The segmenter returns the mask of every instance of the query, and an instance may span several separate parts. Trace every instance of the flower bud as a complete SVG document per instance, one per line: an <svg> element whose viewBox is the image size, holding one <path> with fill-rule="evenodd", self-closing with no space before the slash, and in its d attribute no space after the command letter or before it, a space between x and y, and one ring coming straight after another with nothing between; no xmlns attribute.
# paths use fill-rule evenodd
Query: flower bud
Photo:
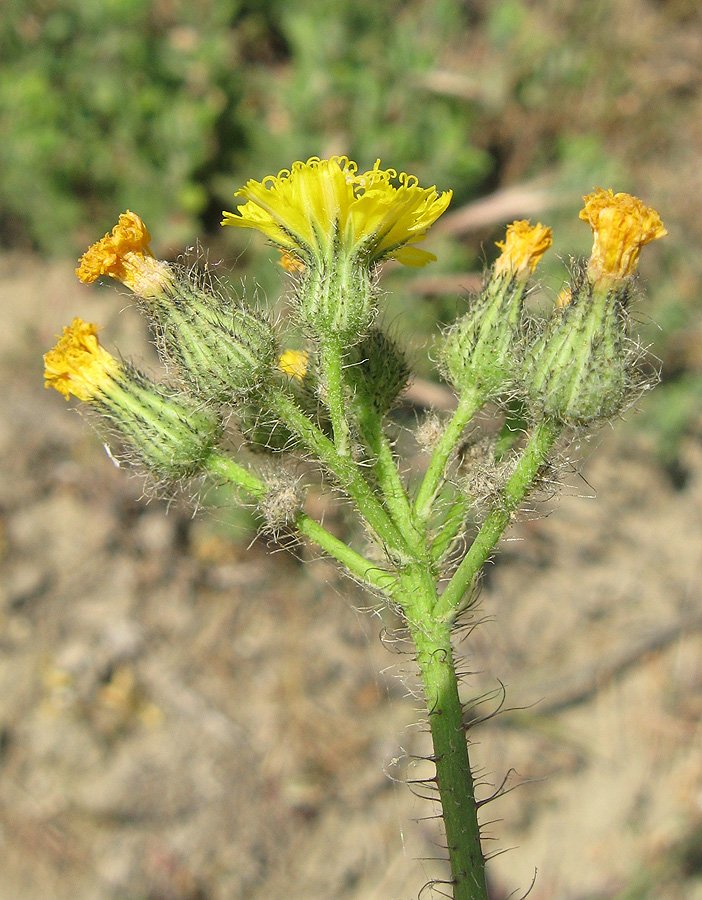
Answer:
<svg viewBox="0 0 702 900"><path fill-rule="evenodd" d="M221 421L219 416L178 391L155 385L129 364L114 358L98 342L96 325L75 318L72 325L63 329L63 335L54 348L45 355L45 387L53 387L68 399L70 394L87 403L102 416L104 425L115 429L123 442L134 450L146 466L160 478L171 481L198 473L221 433Z"/></svg>
<svg viewBox="0 0 702 900"><path fill-rule="evenodd" d="M271 322L266 315L239 303L233 303L211 291L205 292L184 274L177 273L172 291L157 304L150 304L146 310L156 333L160 352L167 364L174 364L179 374L195 393L222 403L239 401L267 384L273 376L278 357L276 336Z"/></svg>
<svg viewBox="0 0 702 900"><path fill-rule="evenodd" d="M523 306L529 278L541 257L551 245L551 229L538 224L534 227L524 220L514 222L508 227L505 241L496 245L503 251L493 267L490 278L479 296L473 300L469 312L456 322L445 335L440 350L440 360L447 377L460 393L474 391L485 400L508 391L519 367L519 355L523 329Z"/></svg>
<svg viewBox="0 0 702 900"><path fill-rule="evenodd" d="M296 315L302 327L314 339L319 340L333 334L344 345L351 345L366 333L376 314L377 308L377 293L374 276L367 266L359 264L354 258L341 256L334 248L328 259L315 266L307 267L301 276L294 297Z"/></svg>
<svg viewBox="0 0 702 900"><path fill-rule="evenodd" d="M527 357L525 380L530 398L540 413L569 426L585 425L612 417L626 405L635 388L634 360L629 353L626 332L625 297L622 292L598 293L584 274L575 272L566 304L556 307L545 331L534 342Z"/></svg>
<svg viewBox="0 0 702 900"><path fill-rule="evenodd" d="M159 349L167 365L174 366L193 391L208 399L224 403L238 399L261 386L271 377L277 358L277 344L272 323L262 314L203 287L187 274L163 261L156 260L149 249L150 235L139 217L129 211L121 216L113 231L91 247L84 255L76 272L82 281L89 283L106 274L122 282L136 294L157 335Z"/></svg>
<svg viewBox="0 0 702 900"><path fill-rule="evenodd" d="M642 246L667 234L658 214L631 195L598 189L585 198L580 217L591 224L594 237L593 250L586 268L575 271L572 284L561 293L547 327L530 348L525 374L526 385L533 404L543 414L569 426L581 426L613 417L633 401L645 384L638 370L639 348L627 336L627 311L633 288L633 278Z"/></svg>
<svg viewBox="0 0 702 900"><path fill-rule="evenodd" d="M410 372L405 355L396 342L378 328L373 328L365 339L351 349L345 367L347 383L354 390L359 408L373 407L380 416L384 415L393 405L399 395L407 385Z"/></svg>

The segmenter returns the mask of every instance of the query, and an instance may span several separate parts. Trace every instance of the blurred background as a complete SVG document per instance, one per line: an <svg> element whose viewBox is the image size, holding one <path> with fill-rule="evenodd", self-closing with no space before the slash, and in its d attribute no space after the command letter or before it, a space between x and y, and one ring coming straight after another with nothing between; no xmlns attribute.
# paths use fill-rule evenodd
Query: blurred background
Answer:
<svg viewBox="0 0 702 900"><path fill-rule="evenodd" d="M454 194L452 205L424 244L439 260L423 271L387 266L382 278L387 319L410 352L417 374L412 415L451 404L429 361L433 337L461 311L510 220L529 217L554 227L554 250L545 257L533 308L547 313L562 284L569 256L589 254L591 230L577 218L582 196L597 186L632 192L658 210L671 235L642 253L642 299L634 311L640 332L662 364L662 382L622 423L568 449L563 461L564 496L517 521L487 577L476 617L486 621L459 645L465 660L468 719L496 710L505 683L507 710L471 732L483 797L503 781L526 784L484 809L489 851L505 850L489 866L495 900L532 889L533 900L693 900L702 898L702 315L700 303L702 216L702 15L695 0L433 2L166 0L4 0L0 14L0 367L4 387L0 431L0 900L260 900L409 898L444 871L433 807L402 783L428 748L415 701L413 672L390 611L375 608L311 550L272 556L248 512L232 514L221 497L164 499L110 462L90 426L43 386L41 356L74 315L105 325L104 344L159 372L144 324L114 284L86 289L73 275L77 257L130 207L146 220L157 256L209 262L237 290L278 303L285 276L262 235L218 227L239 186L314 155L347 154L365 169L380 161ZM342 513L313 496L314 511L341 533L349 526Z"/></svg>

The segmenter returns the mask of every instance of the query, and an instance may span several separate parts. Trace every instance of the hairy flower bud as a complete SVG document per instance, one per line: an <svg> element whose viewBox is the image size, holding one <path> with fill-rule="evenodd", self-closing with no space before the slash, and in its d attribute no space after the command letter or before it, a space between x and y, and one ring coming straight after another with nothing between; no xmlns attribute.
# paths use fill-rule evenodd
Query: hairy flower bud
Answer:
<svg viewBox="0 0 702 900"><path fill-rule="evenodd" d="M122 215L112 232L90 247L81 259L77 274L82 281L89 283L106 274L122 282L136 294L158 337L159 349L167 365L174 366L192 390L205 398L224 403L239 399L262 385L271 377L277 358L277 343L272 323L262 314L202 286L194 278L163 261L156 260L149 249L150 235L139 217L129 211Z"/></svg>
<svg viewBox="0 0 702 900"><path fill-rule="evenodd" d="M349 385L355 392L359 408L373 407L379 415L384 415L393 405L399 395L407 385L410 372L405 355L396 342L378 328L373 328L364 340L352 348L345 366L346 377Z"/></svg>
<svg viewBox="0 0 702 900"><path fill-rule="evenodd" d="M211 291L206 291L179 272L174 279L174 286L159 303L150 304L146 309L157 336L160 351L167 364L175 365L180 375L195 393L222 403L239 401L269 382L277 365L278 351L276 336L271 322L266 315L239 302L234 302Z"/></svg>
<svg viewBox="0 0 702 900"><path fill-rule="evenodd" d="M70 394L87 403L102 416L106 426L116 430L124 443L135 451L146 466L159 477L170 481L198 473L221 433L221 421L219 416L195 403L181 392L155 385L129 364L114 358L97 341L97 325L75 318L72 325L63 329L63 334L55 347L45 355L45 387L53 387L68 399Z"/></svg>
<svg viewBox="0 0 702 900"><path fill-rule="evenodd" d="M556 306L545 331L536 340L528 352L525 370L525 380L532 402L541 413L568 426L585 425L614 416L627 404L632 392L636 393L633 360L627 350L625 297L623 292L597 293L581 271L574 274L567 304Z"/></svg>
<svg viewBox="0 0 702 900"><path fill-rule="evenodd" d="M599 189L584 198L585 207L579 216L590 223L594 234L593 252L586 268L575 272L572 284L560 294L552 316L544 332L536 340L530 350L525 368L525 380L533 405L544 415L570 426L585 425L615 416L638 396L645 383L637 368L640 352L627 335L628 320L627 311L632 291L632 281L641 247L667 233L657 213L633 196Z"/></svg>
<svg viewBox="0 0 702 900"><path fill-rule="evenodd" d="M496 244L502 251L492 270L490 278L480 295L472 301L470 310L451 327L445 335L440 349L441 364L448 378L460 393L474 391L485 400L509 390L519 366L518 356L523 332L523 305L529 276L534 270L540 258L551 245L551 229L541 225L531 226L527 220L513 222L507 229L505 241Z"/></svg>

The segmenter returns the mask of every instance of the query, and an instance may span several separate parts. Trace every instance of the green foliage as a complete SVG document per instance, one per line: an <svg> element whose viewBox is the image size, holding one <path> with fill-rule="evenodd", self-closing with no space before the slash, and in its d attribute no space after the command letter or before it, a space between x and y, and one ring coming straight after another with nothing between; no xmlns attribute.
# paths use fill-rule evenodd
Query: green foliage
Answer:
<svg viewBox="0 0 702 900"><path fill-rule="evenodd" d="M72 250L94 236L97 223L107 228L124 208L137 207L144 218L170 241L190 236L194 217L202 213L209 198L200 174L213 161L213 130L241 91L227 24L234 4L214 0L193 6L184 3L157 4L148 0L97 0L89 5L76 0L50 2L9 0L0 23L0 167L4 173L0 189L0 208L14 228L10 236L51 252Z"/></svg>
<svg viewBox="0 0 702 900"><path fill-rule="evenodd" d="M431 98L421 84L423 72L437 64L447 33L461 16L459 3L446 2L431 11L421 4L346 2L257 3L232 0L206 0L197 4L148 0L7 0L0 23L0 210L5 223L2 241L54 252L76 251L113 223L118 212L135 207L163 246L177 246L216 223L222 206L231 206L232 195L246 177L263 175L310 156L344 151L368 166L379 156L441 185L458 184L460 198L470 197L492 164L487 153L472 146L472 112L453 98Z"/></svg>

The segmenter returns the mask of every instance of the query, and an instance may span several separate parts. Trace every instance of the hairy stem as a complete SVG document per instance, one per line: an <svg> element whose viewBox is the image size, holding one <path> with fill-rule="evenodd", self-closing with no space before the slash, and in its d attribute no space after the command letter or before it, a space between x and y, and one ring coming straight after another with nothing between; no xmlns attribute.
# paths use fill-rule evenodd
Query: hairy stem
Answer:
<svg viewBox="0 0 702 900"><path fill-rule="evenodd" d="M545 418L536 425L513 474L500 492L497 502L485 520L467 553L438 601L435 611L437 617L453 618L464 608L463 599L466 592L472 585L478 573L494 549L498 541L511 519L513 513L521 503L541 470L561 430L561 426Z"/></svg>
<svg viewBox="0 0 702 900"><path fill-rule="evenodd" d="M416 497L414 507L417 519L424 524L429 518L432 512L433 503L445 476L447 464L466 425L484 404L484 400L478 391L467 391L461 395L458 406L433 453L429 466Z"/></svg>
<svg viewBox="0 0 702 900"><path fill-rule="evenodd" d="M445 518L443 523L431 545L431 558L434 562L438 562L448 550L459 533L465 522L471 506L471 497L462 496L454 502Z"/></svg>
<svg viewBox="0 0 702 900"><path fill-rule="evenodd" d="M405 606L411 634L414 641L428 711L436 770L436 780L445 824L454 900L488 900L484 857L482 852L475 794L451 642L449 623L436 620L431 611L436 599L436 588L433 578L426 569L418 567L412 571L405 572L396 598Z"/></svg>
<svg viewBox="0 0 702 900"><path fill-rule="evenodd" d="M329 410L333 431L336 450L340 457L348 457L350 453L349 428L346 417L345 406L343 371L342 348L339 341L326 335L320 343L320 353L322 369L326 391L326 403Z"/></svg>
<svg viewBox="0 0 702 900"><path fill-rule="evenodd" d="M349 573L369 586L387 592L396 580L393 573L381 568L350 548L304 512L299 511L292 523L293 527L345 567ZM240 487L252 497L257 499L265 495L268 489L264 482L248 470L220 452L215 451L208 457L205 467L209 474Z"/></svg>
<svg viewBox="0 0 702 900"><path fill-rule="evenodd" d="M313 453L336 478L339 484L355 503L361 515L383 543L403 553L408 552L408 548L403 536L363 478L356 464L348 457L340 456L335 446L298 407L292 398L281 389L271 389L268 396L278 414L285 423L300 439L307 449Z"/></svg>
<svg viewBox="0 0 702 900"><path fill-rule="evenodd" d="M373 465L375 476L383 494L386 506L394 522L415 554L421 558L426 555L426 546L422 533L417 529L413 511L403 484L392 449L386 433L382 418L375 410L368 409L359 413L358 420L361 433L373 458Z"/></svg>

